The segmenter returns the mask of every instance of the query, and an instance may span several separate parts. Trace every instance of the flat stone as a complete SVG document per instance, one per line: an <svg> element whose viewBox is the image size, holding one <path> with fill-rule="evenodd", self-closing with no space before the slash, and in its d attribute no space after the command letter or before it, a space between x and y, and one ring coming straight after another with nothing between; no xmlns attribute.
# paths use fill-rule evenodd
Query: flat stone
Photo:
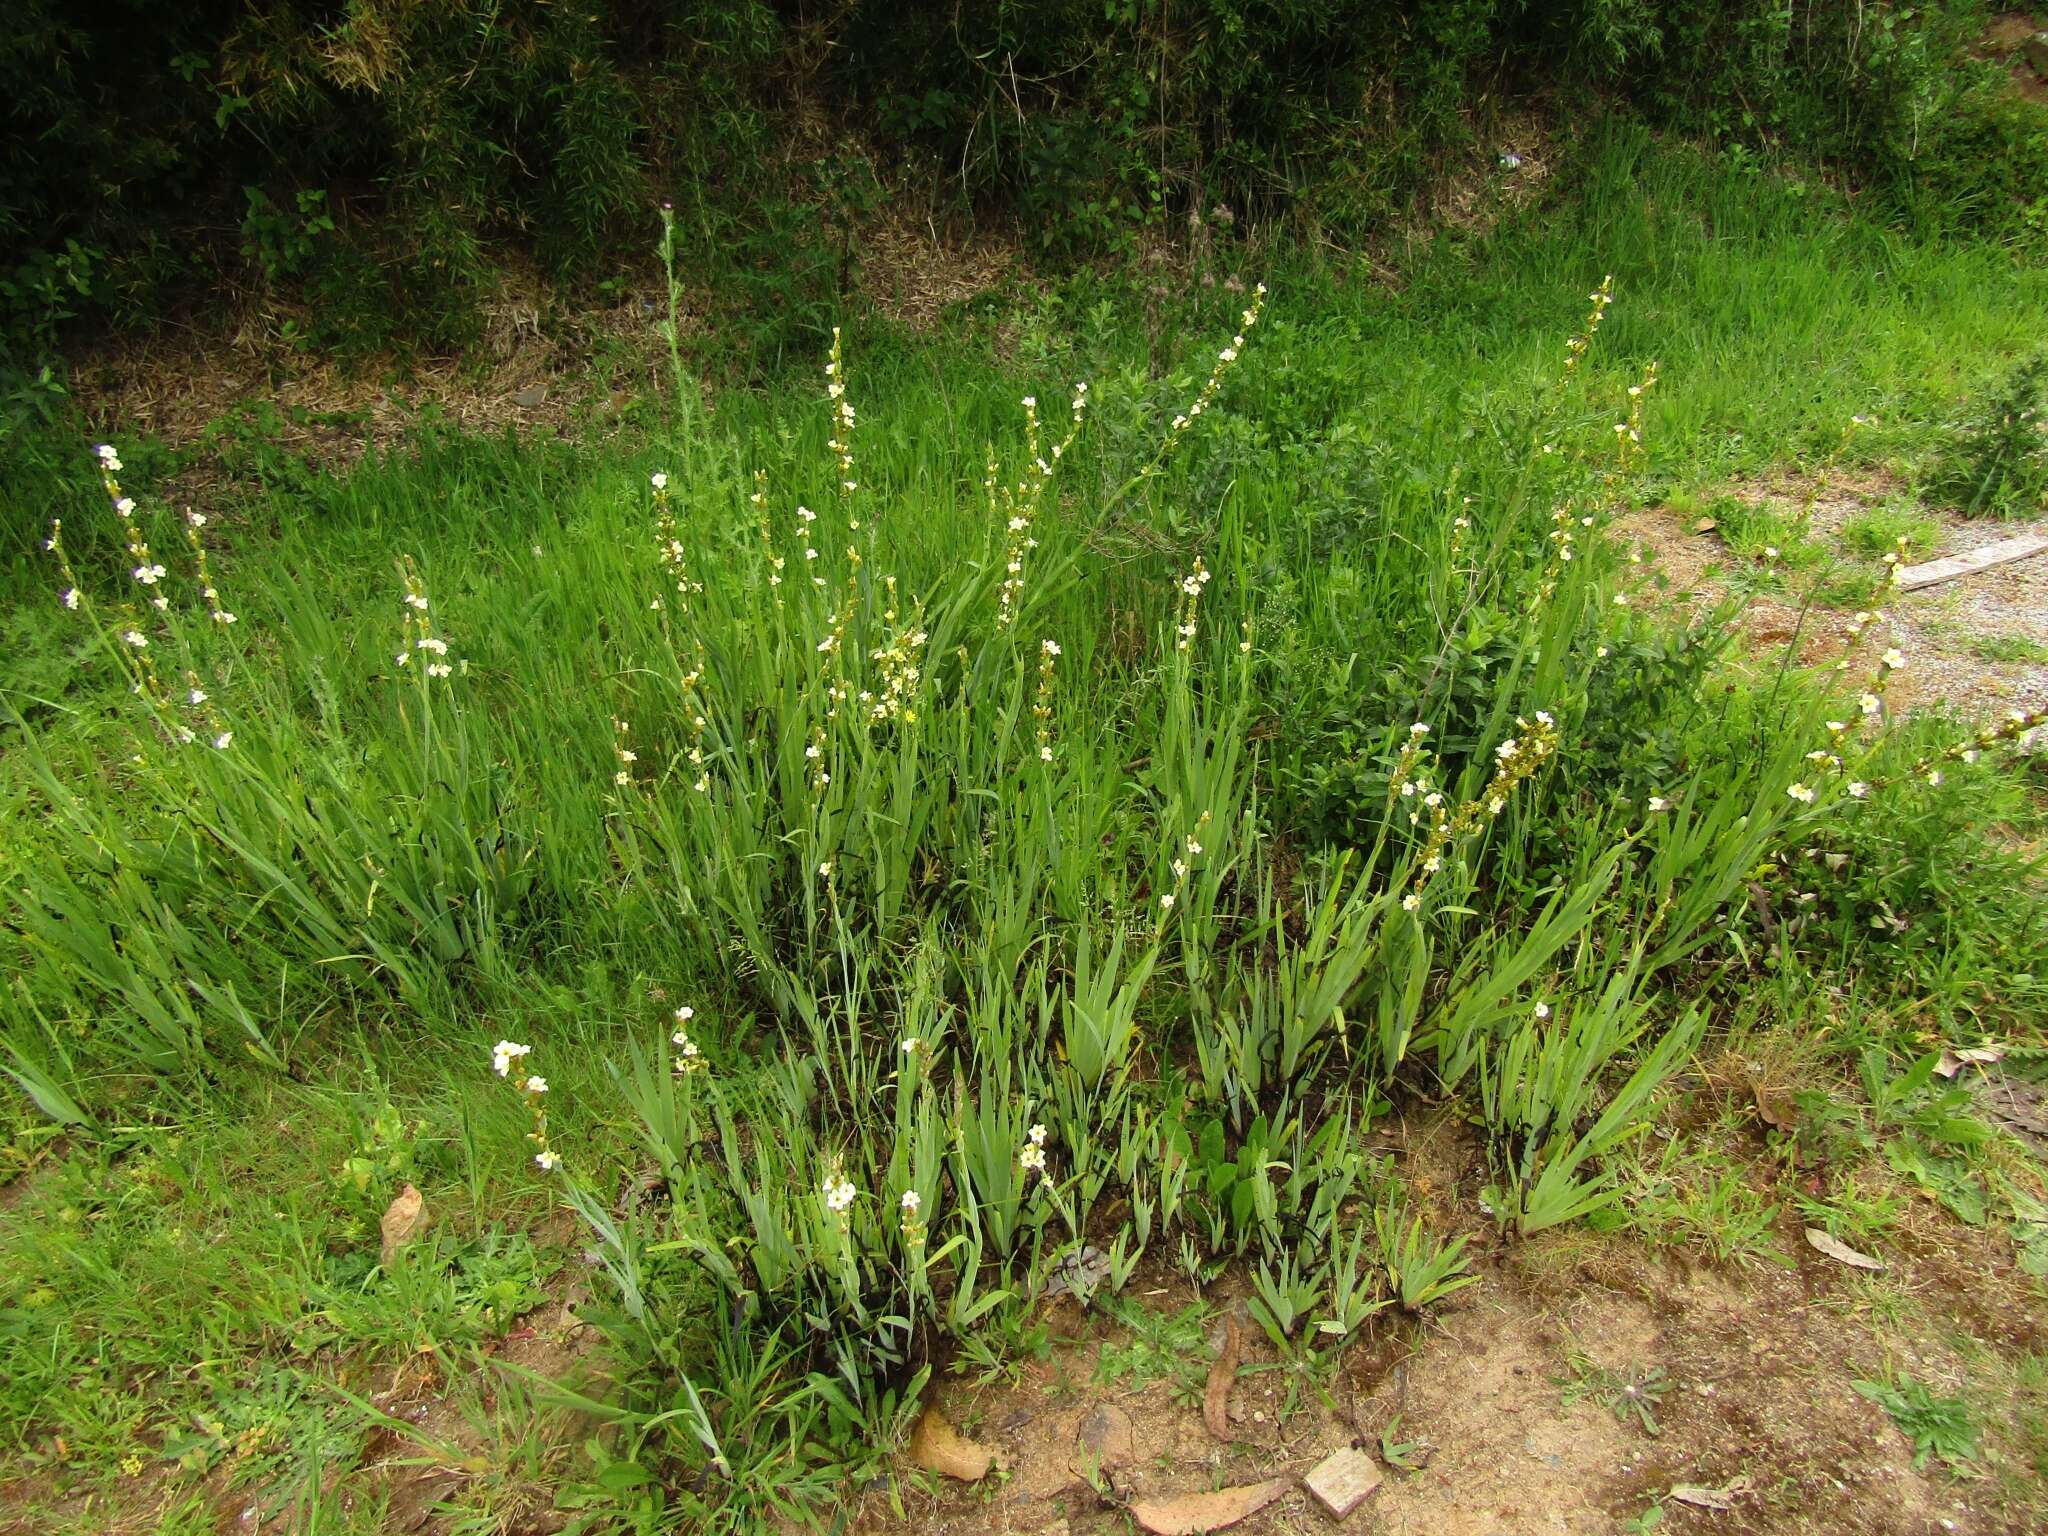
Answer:
<svg viewBox="0 0 2048 1536"><path fill-rule="evenodd" d="M1129 1414L1114 1404L1100 1403L1084 1415L1077 1426L1076 1436L1084 1459L1091 1460L1098 1470L1107 1470L1128 1465L1137 1458L1135 1428Z"/></svg>
<svg viewBox="0 0 2048 1536"><path fill-rule="evenodd" d="M1304 1486L1335 1518L1342 1519L1354 1512L1380 1485L1383 1474L1371 1456L1353 1447L1344 1447L1325 1458L1305 1477Z"/></svg>

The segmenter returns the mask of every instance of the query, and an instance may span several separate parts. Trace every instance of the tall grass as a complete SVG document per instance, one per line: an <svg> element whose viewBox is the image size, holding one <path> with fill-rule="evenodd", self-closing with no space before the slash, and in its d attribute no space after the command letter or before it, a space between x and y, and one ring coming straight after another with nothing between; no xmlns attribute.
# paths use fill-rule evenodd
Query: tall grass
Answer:
<svg viewBox="0 0 2048 1536"><path fill-rule="evenodd" d="M1613 1203L1606 1163L1701 1036L1716 976L1750 959L1752 899L1782 854L1874 805L1912 765L1839 690L1883 689L1883 657L1734 692L1709 686L1721 645L1706 631L1675 637L1605 524L1655 474L1645 457L1670 430L1712 440L1717 413L1799 414L1674 379L1761 342L1738 305L1705 299L1654 359L1657 308L1694 276L1649 201L1605 193L1597 234L1637 259L1649 297L1588 277L1557 329L1495 357L1483 317L1397 366L1427 311L1414 293L1371 312L1389 368L1367 393L1341 320L1290 317L1286 286L1160 380L1112 369L1084 388L1072 353L1026 346L1023 389L930 375L915 354L839 346L799 402L706 399L674 349L676 404L662 441L619 462L439 436L313 491L281 527L215 553L183 535L106 472L119 563L52 576L107 723L65 730L48 700L13 719L37 822L9 852L8 1070L48 1115L76 1123L191 1108L224 1091L247 1060L291 1074L307 1041L353 1028L466 1054L532 1116L533 1171L584 1217L606 1266L624 1422L645 1459L703 1468L693 1499L731 1519L808 1488L784 1464L892 1441L939 1354L997 1354L1048 1280L1119 1290L1146 1261L1203 1280L1234 1259L1252 1271L1259 1322L1288 1349L1443 1294L1464 1261L1421 1235L1361 1135L1409 1083L1470 1091L1487 1129L1495 1218L1530 1233ZM591 1129L623 1121L666 1201L614 1200ZM1423 269L1436 311L1456 314L1473 290L1451 262ZM1758 240L1793 212L1742 200L1723 211ZM1495 382L1447 409L1445 374ZM603 1074L577 1061L595 1015Z"/></svg>

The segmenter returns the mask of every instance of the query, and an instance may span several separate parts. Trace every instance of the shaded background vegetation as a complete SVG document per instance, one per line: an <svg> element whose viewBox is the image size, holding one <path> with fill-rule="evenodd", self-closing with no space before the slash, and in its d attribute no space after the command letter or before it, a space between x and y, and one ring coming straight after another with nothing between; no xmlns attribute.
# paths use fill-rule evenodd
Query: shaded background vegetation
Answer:
<svg viewBox="0 0 2048 1536"><path fill-rule="evenodd" d="M1558 124L1617 107L1757 154L1821 159L1900 222L2039 243L2048 211L2048 112L2002 88L1996 69L1966 52L1986 17L1981 4L1763 0L997 0L975 6L879 0L596 0L587 6L488 0L199 0L182 6L19 0L0 39L0 330L17 369L40 362L68 328L156 325L229 292L285 291L305 303L305 343L359 353L399 346L458 350L474 336L478 301L508 262L537 263L554 281L595 285L615 270L650 202L671 197L701 279L781 344L825 325L853 258L850 230L893 188L939 220L1000 219L1051 258L1095 256L1201 210L1358 240L1397 220L1447 157L1483 142L1492 117L1531 102Z"/></svg>

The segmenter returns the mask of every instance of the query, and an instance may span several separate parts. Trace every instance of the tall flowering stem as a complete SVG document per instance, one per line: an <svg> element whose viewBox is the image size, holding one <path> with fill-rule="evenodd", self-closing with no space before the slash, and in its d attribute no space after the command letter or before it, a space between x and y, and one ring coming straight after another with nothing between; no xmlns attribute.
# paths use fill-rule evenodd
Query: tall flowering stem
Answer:
<svg viewBox="0 0 2048 1536"><path fill-rule="evenodd" d="M1000 485L997 463L991 447L985 483L992 514L1005 520L1004 578L998 589L997 627L1006 629L1014 623L1021 605L1028 554L1039 546L1032 527L1057 465L1079 435L1086 411L1088 384L1076 383L1070 402L1070 419L1067 435L1050 446L1050 458L1042 447L1042 432L1035 395L1022 398L1026 424L1026 467L1015 486Z"/></svg>
<svg viewBox="0 0 2048 1536"><path fill-rule="evenodd" d="M1036 730L1037 754L1042 763L1051 764L1054 759L1052 726L1055 662L1062 653L1058 642L1047 637L1041 641L1038 679L1033 708Z"/></svg>
<svg viewBox="0 0 2048 1536"><path fill-rule="evenodd" d="M1197 395L1184 412L1175 416L1170 427L1168 446L1176 442L1213 403L1219 392L1226 374L1239 358L1246 343L1247 336L1255 327L1261 315L1267 291L1262 281L1256 285L1251 305L1241 314L1239 330L1218 353L1209 375Z"/></svg>
<svg viewBox="0 0 2048 1536"><path fill-rule="evenodd" d="M861 526L854 498L857 488L852 443L856 412L846 392L844 363L840 328L835 325L826 369L828 398L832 413L832 433L829 444L838 470L838 491L847 514L849 531L859 532Z"/></svg>
<svg viewBox="0 0 2048 1536"><path fill-rule="evenodd" d="M1441 790L1431 787L1424 771L1425 754L1420 743L1426 731L1411 726L1411 737L1397 766L1394 793L1417 804L1410 814L1411 825L1427 821L1430 828L1421 847L1411 888L1402 905L1414 912L1430 879L1440 870L1450 844L1503 812L1513 791L1555 754L1559 735L1554 721L1546 711L1536 711L1532 720L1516 717L1518 735L1508 737L1494 748L1495 768L1491 779L1478 796L1453 808Z"/></svg>

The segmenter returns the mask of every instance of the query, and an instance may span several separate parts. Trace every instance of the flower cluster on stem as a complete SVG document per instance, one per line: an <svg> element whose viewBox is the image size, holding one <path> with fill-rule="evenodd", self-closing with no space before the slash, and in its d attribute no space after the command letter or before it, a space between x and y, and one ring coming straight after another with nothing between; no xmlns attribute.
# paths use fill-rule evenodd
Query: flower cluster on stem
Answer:
<svg viewBox="0 0 2048 1536"><path fill-rule="evenodd" d="M1004 578L998 589L997 627L1008 628L1015 620L1020 607L1028 553L1039 545L1031 529L1046 489L1060 460L1078 436L1086 411L1088 384L1076 383L1070 402L1070 421L1066 436L1051 445L1049 457L1042 447L1042 432L1035 396L1022 397L1026 428L1026 467L1015 486L999 485L997 462L991 447L985 483L992 515L1005 519Z"/></svg>
<svg viewBox="0 0 2048 1536"><path fill-rule="evenodd" d="M1057 641L1047 638L1041 641L1038 677L1033 709L1036 726L1037 753L1041 762L1050 764L1054 758L1052 725L1055 661L1063 653Z"/></svg>
<svg viewBox="0 0 2048 1536"><path fill-rule="evenodd" d="M532 1116L533 1127L526 1138L536 1149L534 1161L543 1171L551 1172L561 1168L561 1158L552 1148L549 1140L545 1104L549 1084L539 1075L526 1074L520 1078L519 1087ZM493 1071L501 1078L510 1080L519 1072L523 1072L523 1064L532 1049L524 1044L502 1039L493 1048Z"/></svg>
<svg viewBox="0 0 2048 1536"><path fill-rule="evenodd" d="M403 556L399 562L404 589L403 606L404 644L395 657L395 664L402 668L409 665L416 654L427 658L421 663L429 678L448 678L452 673L447 642L434 633L428 601L416 567L410 556Z"/></svg>
<svg viewBox="0 0 2048 1536"><path fill-rule="evenodd" d="M1425 771L1425 750L1421 744L1426 732L1419 721L1412 729L1395 771L1394 794L1415 804L1408 817L1412 826L1427 822L1429 829L1419 853L1414 879L1402 902L1405 910L1416 911L1429 880L1440 870L1451 842L1503 812L1514 789L1537 771L1555 753L1559 734L1551 714L1538 710L1531 719L1516 717L1517 735L1506 738L1494 748L1495 766L1491 779L1477 797L1453 808L1442 790L1431 785Z"/></svg>
<svg viewBox="0 0 2048 1536"><path fill-rule="evenodd" d="M1260 317L1267 292L1265 283L1255 284L1252 303L1241 315L1239 330L1218 353L1210 374L1195 398L1183 413L1176 415L1171 422L1168 444L1174 443L1211 406L1220 390L1225 374L1241 355L1248 335L1255 327Z"/></svg>
<svg viewBox="0 0 2048 1536"><path fill-rule="evenodd" d="M1175 622L1176 650L1183 652L1189 651L1196 634L1199 604L1203 591L1213 577L1201 556L1197 555L1191 572L1180 580Z"/></svg>
<svg viewBox="0 0 2048 1536"><path fill-rule="evenodd" d="M678 1077L688 1077L704 1071L707 1065L699 1047L686 1028L694 1018L694 1009L687 1006L677 1007L674 1013L675 1027L669 1037L677 1052L672 1060L672 1070Z"/></svg>

